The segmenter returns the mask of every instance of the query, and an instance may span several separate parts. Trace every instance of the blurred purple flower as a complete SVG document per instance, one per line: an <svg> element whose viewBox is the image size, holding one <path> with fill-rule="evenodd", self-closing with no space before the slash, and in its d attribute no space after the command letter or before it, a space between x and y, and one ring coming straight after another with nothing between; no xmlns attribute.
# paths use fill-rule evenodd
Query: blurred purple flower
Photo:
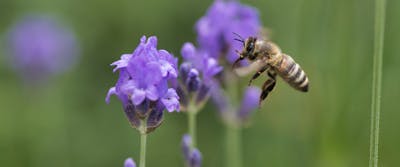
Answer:
<svg viewBox="0 0 400 167"><path fill-rule="evenodd" d="M124 167L136 167L136 165L132 158L128 158L125 160Z"/></svg>
<svg viewBox="0 0 400 167"><path fill-rule="evenodd" d="M193 148L192 145L192 140L190 135L186 134L185 134L182 139L182 150L184 155L185 163L187 167L199 167L201 166L202 158L200 151L196 148Z"/></svg>
<svg viewBox="0 0 400 167"><path fill-rule="evenodd" d="M256 110L258 106L259 98L261 91L259 88L253 87L249 87L245 90L241 105L238 111L238 118L243 121L247 120L250 116L252 113L252 112Z"/></svg>
<svg viewBox="0 0 400 167"><path fill-rule="evenodd" d="M208 10L205 16L199 19L196 25L196 29L198 36L198 41L200 48L206 50L212 57L217 58L222 54L226 54L226 58L231 64L238 56L235 51L237 49L239 50L243 47L241 43L233 40L235 37L233 32L239 34L244 38L251 36L257 36L260 28L261 28L260 21L257 10L249 6L244 5L236 1L229 1L215 0L215 1Z"/></svg>
<svg viewBox="0 0 400 167"><path fill-rule="evenodd" d="M115 66L114 71L119 71L119 78L115 86L109 89L109 91L106 97L106 102L109 103L110 96L114 94L122 101L125 111L125 112L133 127L137 128L141 125L139 119L143 119L148 117L147 122L149 127L148 132L159 126L163 116L162 112L166 109L170 112L175 111L179 111L179 97L175 89L169 87L167 83L176 79L178 74L177 69L177 59L165 50L157 50L157 38L154 36L150 37L147 41L144 35L140 40L141 42L132 54L123 54L120 60L114 62L110 65Z"/></svg>
<svg viewBox="0 0 400 167"><path fill-rule="evenodd" d="M219 86L219 84L214 82L215 85L212 88L211 93L212 91L211 96L215 105L216 105L222 117L227 124L241 125L247 121L248 119L257 108L258 107L259 95L261 94L261 90L259 88L255 87L252 86L247 88L243 93L243 98L242 98L240 106L234 104L231 98L225 94L225 93Z"/></svg>
<svg viewBox="0 0 400 167"><path fill-rule="evenodd" d="M178 93L181 98L181 104L183 111L190 105L189 102L195 102L195 105L200 109L207 100L209 96L210 84L215 76L223 70L222 66L219 66L217 61L215 58L209 57L207 53L196 49L192 43L187 42L183 46L181 50L182 57L184 58L184 62L181 64L179 72L180 77L179 82L178 88Z"/></svg>
<svg viewBox="0 0 400 167"><path fill-rule="evenodd" d="M49 16L33 15L26 16L20 20L12 27L8 36L9 38L9 49L11 56L12 64L22 77L31 84L35 82L46 80L50 76L64 71L70 68L76 61L78 54L77 42L73 33L56 19Z"/></svg>

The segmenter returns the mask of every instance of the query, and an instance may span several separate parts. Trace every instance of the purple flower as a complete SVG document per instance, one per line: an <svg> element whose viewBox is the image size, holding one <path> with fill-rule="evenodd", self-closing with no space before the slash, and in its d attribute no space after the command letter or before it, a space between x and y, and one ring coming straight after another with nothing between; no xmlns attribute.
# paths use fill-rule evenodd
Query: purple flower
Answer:
<svg viewBox="0 0 400 167"><path fill-rule="evenodd" d="M140 43L132 54L123 54L120 60L114 62L110 65L115 66L114 71L119 71L119 78L115 86L110 89L106 97L107 104L111 95L115 94L122 102L127 116L133 127L137 127L140 126L139 119L149 118L147 123L149 127L148 132L152 130L158 126L162 120L162 113L165 109L170 112L175 111L179 111L179 97L175 89L169 87L168 82L175 82L178 74L177 69L177 59L165 50L157 50L157 38L153 36L146 41L146 37L143 36Z"/></svg>
<svg viewBox="0 0 400 167"><path fill-rule="evenodd" d="M199 167L201 166L202 158L200 151L192 146L192 140L190 136L191 135L185 134L182 139L182 149L185 161L187 167Z"/></svg>
<svg viewBox="0 0 400 167"><path fill-rule="evenodd" d="M136 165L132 158L128 158L125 160L124 167L136 167Z"/></svg>
<svg viewBox="0 0 400 167"><path fill-rule="evenodd" d="M75 63L78 53L77 42L72 32L68 28L61 24L54 18L48 16L32 15L30 16L26 16L17 22L11 29L8 36L9 38L9 48L12 64L22 77L31 84L34 82L46 80L50 76L64 71L70 68Z"/></svg>
<svg viewBox="0 0 400 167"><path fill-rule="evenodd" d="M259 17L256 9L245 5L243 5L236 1L226 1L216 0L208 10L205 16L201 17L196 24L196 29L198 36L198 41L200 48L205 50L213 57L218 58L222 54L226 54L226 59L232 64L238 55L235 52L236 49L240 50L243 47L241 43L233 40L235 38L233 32L239 34L243 37L246 38L250 36L257 36L261 26Z"/></svg>
<svg viewBox="0 0 400 167"><path fill-rule="evenodd" d="M181 64L179 72L180 76L177 92L181 98L181 105L183 110L187 110L188 105L194 105L188 102L195 103L196 107L200 108L204 105L207 100L209 96L210 84L215 76L224 69L220 66L215 58L209 57L207 53L197 49L193 45L193 44L188 42L184 44L181 50L182 57L184 58L184 62Z"/></svg>
<svg viewBox="0 0 400 167"><path fill-rule="evenodd" d="M217 74L223 70L224 69L220 66L219 66L218 62L214 57L210 57L208 53L206 52L201 50L197 50L192 43L186 42L183 46L181 50L182 57L184 58L185 62L189 62L195 68L202 72L203 75L202 75L205 80L208 81Z"/></svg>

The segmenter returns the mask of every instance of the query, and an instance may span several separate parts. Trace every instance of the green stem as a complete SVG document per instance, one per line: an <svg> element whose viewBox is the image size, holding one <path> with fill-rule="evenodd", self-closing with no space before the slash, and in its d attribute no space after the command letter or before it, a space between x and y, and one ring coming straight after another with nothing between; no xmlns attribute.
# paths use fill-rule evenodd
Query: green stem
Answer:
<svg viewBox="0 0 400 167"><path fill-rule="evenodd" d="M239 127L236 127L228 125L226 127L226 139L225 137L226 143L225 141L226 145L226 162L225 166L230 167L240 167L242 166L241 145L241 130L243 130Z"/></svg>
<svg viewBox="0 0 400 167"><path fill-rule="evenodd" d="M197 111L190 111L189 109L188 114L188 123L189 135L191 136L192 140L192 146L193 148L196 147L196 121Z"/></svg>
<svg viewBox="0 0 400 167"><path fill-rule="evenodd" d="M141 138L140 139L141 144L140 149L140 162L139 167L145 167L146 155L146 149L147 135L146 130L147 132L146 120L142 121L141 120L141 125L142 125L140 129Z"/></svg>
<svg viewBox="0 0 400 167"><path fill-rule="evenodd" d="M381 99L381 89L382 69L383 47L384 35L385 13L385 6L386 0L375 0L375 24L374 47L373 71L372 88L372 92L371 115L371 122L370 145L370 152L369 167L378 167L379 133L379 127Z"/></svg>

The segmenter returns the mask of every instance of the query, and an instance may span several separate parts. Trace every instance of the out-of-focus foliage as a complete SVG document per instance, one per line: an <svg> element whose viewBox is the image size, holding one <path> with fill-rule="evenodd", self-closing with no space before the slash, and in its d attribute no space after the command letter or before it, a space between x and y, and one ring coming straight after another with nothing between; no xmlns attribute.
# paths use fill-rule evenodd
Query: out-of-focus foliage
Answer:
<svg viewBox="0 0 400 167"><path fill-rule="evenodd" d="M161 1L157 0L140 1L130 0L88 0L84 1L72 0L0 0L0 151L0 166L54 167L120 166L127 157L139 158L139 134L130 127L117 98L113 97L110 105L106 105L104 98L108 89L117 79L117 75L113 75L110 63L119 59L121 54L133 51L142 35L156 35L159 39L158 47L167 49L177 56L183 43L187 41L195 42L194 24L205 12L212 1L176 0ZM310 81L310 92L305 94L294 90L279 79L277 87L254 117L249 126L243 133L243 153L245 166L254 167L275 166L324 167L360 167L367 166L369 153L369 132L373 34L373 2L362 0L272 0L265 1L247 0L241 2L257 7L263 24L270 30L271 38L279 44L283 50L294 58L308 74ZM74 69L65 74L56 77L41 89L25 87L12 69L6 51L4 39L12 24L21 17L30 13L44 13L57 16L74 30L81 45L81 57ZM383 81L380 162L382 166L398 166L400 133L398 132L400 113L397 101L400 97L400 79L398 75L400 68L400 31L400 9L400 1L390 0L387 4L387 13L383 67ZM187 128L186 115L180 113L166 114L163 125L148 137L147 163L148 167L165 166L183 166L183 159L180 149L180 141ZM213 106L209 104L198 118L198 147L202 152L204 167L219 167L223 165L224 130ZM243 89L245 87L249 77L243 77ZM261 85L264 79L259 79L253 85Z"/></svg>

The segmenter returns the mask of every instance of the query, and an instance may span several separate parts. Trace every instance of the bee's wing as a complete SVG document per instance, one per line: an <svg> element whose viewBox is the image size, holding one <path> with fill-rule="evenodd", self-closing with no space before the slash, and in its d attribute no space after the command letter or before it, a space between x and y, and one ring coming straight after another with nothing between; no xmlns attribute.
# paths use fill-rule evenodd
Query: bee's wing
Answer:
<svg viewBox="0 0 400 167"><path fill-rule="evenodd" d="M240 76L244 76L255 71L257 71L263 67L267 65L263 59L258 59L260 60L257 60L248 65L249 66L241 67L237 68L234 70L237 75Z"/></svg>
<svg viewBox="0 0 400 167"><path fill-rule="evenodd" d="M264 40L267 41L271 40L271 38L272 30L270 28L266 27L261 27L259 32L258 35L258 39Z"/></svg>

